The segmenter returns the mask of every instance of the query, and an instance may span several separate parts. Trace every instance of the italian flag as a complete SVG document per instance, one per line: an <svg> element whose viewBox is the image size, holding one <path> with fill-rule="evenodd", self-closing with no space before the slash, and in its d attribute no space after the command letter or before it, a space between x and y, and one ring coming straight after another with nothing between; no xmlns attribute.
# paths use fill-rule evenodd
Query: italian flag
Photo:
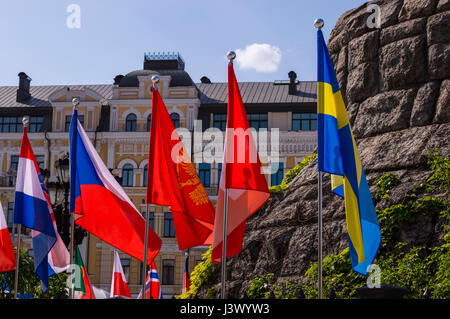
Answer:
<svg viewBox="0 0 450 319"><path fill-rule="evenodd" d="M79 282L74 285L74 291L78 291L78 298L81 299L96 299L95 296L94 292L89 280L88 275L81 256L78 246L77 246L75 251L74 260L74 264L79 267L79 272L81 276Z"/></svg>

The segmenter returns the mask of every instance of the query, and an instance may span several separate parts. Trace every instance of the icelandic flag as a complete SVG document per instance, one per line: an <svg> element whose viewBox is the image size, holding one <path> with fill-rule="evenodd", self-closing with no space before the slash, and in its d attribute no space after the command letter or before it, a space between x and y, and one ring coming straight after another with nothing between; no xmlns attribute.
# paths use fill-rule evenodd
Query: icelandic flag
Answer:
<svg viewBox="0 0 450 319"><path fill-rule="evenodd" d="M160 282L159 280L157 270L154 262L154 260L149 268L146 279L146 296L145 294L146 299L161 299L161 295ZM142 299L142 288L137 298L138 299Z"/></svg>
<svg viewBox="0 0 450 319"><path fill-rule="evenodd" d="M24 127L18 166L15 197L14 218L14 224L21 224L25 227L32 229L32 241L34 256L35 271L41 280L41 287L44 292L48 290L48 277L54 274L66 270L70 262L69 254L57 231L55 220L47 190L45 189L38 166L27 135L27 128Z"/></svg>
<svg viewBox="0 0 450 319"><path fill-rule="evenodd" d="M145 222L143 217L133 204L129 197L110 172L103 162L77 118L78 111L74 109L69 135L70 143L70 212L74 214L76 224L97 237L121 251L143 262L144 256ZM148 226L148 235L147 264L148 266L158 253L161 247L161 240L152 229Z"/></svg>

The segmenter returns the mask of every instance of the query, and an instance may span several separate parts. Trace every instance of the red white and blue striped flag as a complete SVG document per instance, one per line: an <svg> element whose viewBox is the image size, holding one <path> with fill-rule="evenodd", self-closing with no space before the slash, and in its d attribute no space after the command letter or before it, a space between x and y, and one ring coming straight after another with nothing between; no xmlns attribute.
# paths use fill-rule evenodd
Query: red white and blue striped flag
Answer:
<svg viewBox="0 0 450 319"><path fill-rule="evenodd" d="M156 267L154 262L152 262L152 263L147 274L146 281L146 299L161 299L161 295L160 282L158 276ZM138 299L142 299L142 288L137 298Z"/></svg>
<svg viewBox="0 0 450 319"><path fill-rule="evenodd" d="M14 220L14 224L21 224L26 227L32 229L32 242L33 246L35 270L41 281L41 286L44 293L48 288L48 277L52 275L66 270L70 262L69 253L57 231L56 224L48 193L44 186L39 168L30 144L27 134L27 128L24 127L18 166L15 197Z"/></svg>

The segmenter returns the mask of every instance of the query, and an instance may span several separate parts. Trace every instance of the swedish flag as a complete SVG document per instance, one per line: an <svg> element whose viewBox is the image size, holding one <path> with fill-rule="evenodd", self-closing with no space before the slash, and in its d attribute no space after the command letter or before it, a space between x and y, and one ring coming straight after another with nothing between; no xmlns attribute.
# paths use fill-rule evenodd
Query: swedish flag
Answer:
<svg viewBox="0 0 450 319"><path fill-rule="evenodd" d="M323 37L322 31L318 30L317 44L318 48L318 99L317 111L318 115L318 171L331 173L332 191L343 198L345 202L346 221L351 259L353 270L367 276L367 268L373 261L377 253L381 240L380 230L375 210L364 171L362 167L357 149L331 59Z"/></svg>

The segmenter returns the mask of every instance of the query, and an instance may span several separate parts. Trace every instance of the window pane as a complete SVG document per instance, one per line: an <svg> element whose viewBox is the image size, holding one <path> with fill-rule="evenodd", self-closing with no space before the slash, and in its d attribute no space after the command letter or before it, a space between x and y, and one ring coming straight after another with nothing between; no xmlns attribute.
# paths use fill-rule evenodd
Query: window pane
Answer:
<svg viewBox="0 0 450 319"><path fill-rule="evenodd" d="M210 169L211 165L208 163L200 163L199 166L199 177L202 183L205 187L209 187L210 185Z"/></svg>
<svg viewBox="0 0 450 319"><path fill-rule="evenodd" d="M301 130L309 130L309 120L301 120Z"/></svg>
<svg viewBox="0 0 450 319"><path fill-rule="evenodd" d="M298 120L293 120L292 123L292 129L293 131L297 131L300 130L300 121Z"/></svg>
<svg viewBox="0 0 450 319"><path fill-rule="evenodd" d="M311 130L316 131L317 129L317 120L311 120Z"/></svg>
<svg viewBox="0 0 450 319"><path fill-rule="evenodd" d="M162 262L162 284L165 285L173 285L174 283L174 260L172 260L164 259Z"/></svg>
<svg viewBox="0 0 450 319"><path fill-rule="evenodd" d="M130 164L125 164L122 169L122 186L125 186L129 187L133 186L133 166Z"/></svg>
<svg viewBox="0 0 450 319"><path fill-rule="evenodd" d="M168 212L166 213L164 213L164 237L175 237L175 231L173 222L172 213Z"/></svg>
<svg viewBox="0 0 450 319"><path fill-rule="evenodd" d="M126 117L126 125L125 130L128 132L132 132L136 131L136 115L132 113Z"/></svg>

